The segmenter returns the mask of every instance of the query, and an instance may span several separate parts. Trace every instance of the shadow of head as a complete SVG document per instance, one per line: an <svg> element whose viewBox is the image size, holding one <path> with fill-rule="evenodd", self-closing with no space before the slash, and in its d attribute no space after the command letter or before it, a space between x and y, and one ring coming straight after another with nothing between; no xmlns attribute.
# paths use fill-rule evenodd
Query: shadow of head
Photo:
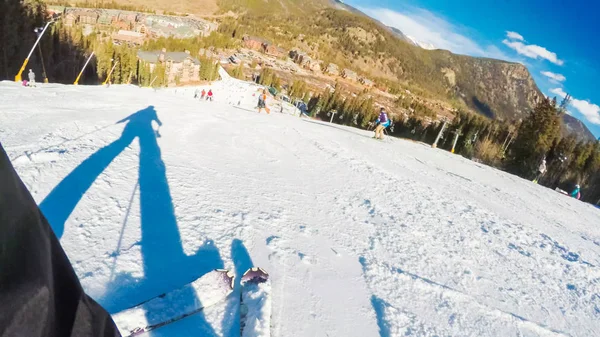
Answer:
<svg viewBox="0 0 600 337"><path fill-rule="evenodd" d="M151 126L152 120L156 122L160 125L162 124L159 119L156 110L154 106L150 105L150 106L136 112L121 120L116 124L128 122L127 126L142 127Z"/></svg>
<svg viewBox="0 0 600 337"><path fill-rule="evenodd" d="M150 136L156 138L161 137L157 130L152 127L152 122L156 122L159 128L163 124L158 117L155 107L151 105L134 113L123 119L118 121L117 124L123 123L127 123L123 132L123 138L129 138L137 136L141 137L146 136Z"/></svg>

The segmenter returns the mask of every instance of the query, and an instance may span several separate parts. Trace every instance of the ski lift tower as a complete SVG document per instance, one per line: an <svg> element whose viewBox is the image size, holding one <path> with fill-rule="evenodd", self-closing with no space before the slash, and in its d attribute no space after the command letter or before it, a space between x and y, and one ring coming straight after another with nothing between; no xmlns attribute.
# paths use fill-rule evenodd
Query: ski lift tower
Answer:
<svg viewBox="0 0 600 337"><path fill-rule="evenodd" d="M50 24L54 23L54 20L49 20L46 24L38 35L38 36L33 46L28 55L24 61L19 71L15 77L15 82L22 82L22 74L24 70L25 70L30 58ZM35 32L38 33L39 29L36 29Z"/></svg>

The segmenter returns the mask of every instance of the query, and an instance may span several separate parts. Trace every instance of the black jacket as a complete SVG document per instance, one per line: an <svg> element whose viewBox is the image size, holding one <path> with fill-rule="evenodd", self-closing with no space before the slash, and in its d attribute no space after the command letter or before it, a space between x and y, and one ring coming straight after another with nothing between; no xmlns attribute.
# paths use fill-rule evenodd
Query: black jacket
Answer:
<svg viewBox="0 0 600 337"><path fill-rule="evenodd" d="M121 336L109 314L99 305L85 294L69 261L47 221L12 166L0 143L0 337L38 337Z"/></svg>

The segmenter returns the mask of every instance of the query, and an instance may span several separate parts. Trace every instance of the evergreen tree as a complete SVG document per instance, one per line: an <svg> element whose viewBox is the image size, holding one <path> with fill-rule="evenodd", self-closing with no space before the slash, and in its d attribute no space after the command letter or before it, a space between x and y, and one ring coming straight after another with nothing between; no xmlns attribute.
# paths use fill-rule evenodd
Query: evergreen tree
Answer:
<svg viewBox="0 0 600 337"><path fill-rule="evenodd" d="M41 26L45 23L46 13L46 5L40 0L28 0L24 1L8 0L4 0L0 2L0 40L1 44L0 53L0 79L14 79L27 55L37 38L34 29ZM35 72L41 73L41 63L37 51L32 56L27 67L34 69ZM45 36L40 46L49 41L48 36ZM25 70L24 75L28 74Z"/></svg>
<svg viewBox="0 0 600 337"><path fill-rule="evenodd" d="M156 88L161 87L166 87L168 84L167 72L166 67L165 65L161 63L157 63L154 67L154 68L152 72L152 80L154 80L152 87Z"/></svg>
<svg viewBox="0 0 600 337"><path fill-rule="evenodd" d="M511 151L511 170L516 173L528 177L534 174L542 158L546 156L552 145L559 136L560 128L560 114L555 100L551 100L547 98L543 98L537 105L527 118L523 120Z"/></svg>
<svg viewBox="0 0 600 337"><path fill-rule="evenodd" d="M244 79L245 77L243 71L243 64L241 63L236 67L234 68L232 73L232 77L239 79Z"/></svg>

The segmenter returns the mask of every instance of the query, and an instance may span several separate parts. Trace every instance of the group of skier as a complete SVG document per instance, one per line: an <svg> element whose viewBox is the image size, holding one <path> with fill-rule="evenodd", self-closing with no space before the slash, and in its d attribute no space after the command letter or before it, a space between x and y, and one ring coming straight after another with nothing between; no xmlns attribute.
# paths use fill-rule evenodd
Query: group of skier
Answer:
<svg viewBox="0 0 600 337"><path fill-rule="evenodd" d="M376 125L375 130L374 129L375 134L373 138L382 140L384 136L384 130L388 128L391 124L391 121L385 109L386 108L381 107L378 117L374 123L372 123ZM267 114L270 114L270 109L268 108L266 103L267 99L267 89L263 89L259 95L256 109L257 109L259 114L264 108ZM301 108L301 114L305 113Z"/></svg>
<svg viewBox="0 0 600 337"><path fill-rule="evenodd" d="M538 169L536 176L532 182L537 184L547 171L547 165L546 160L544 157ZM570 196L579 200L581 196L581 188L579 184L576 184L574 190L569 194Z"/></svg>
<svg viewBox="0 0 600 337"><path fill-rule="evenodd" d="M391 121L385 109L381 106L378 117L373 124L376 125L373 138L382 140L384 136L384 131L391 125ZM270 114L270 110L267 106L266 102L268 96L267 89L263 89L260 93L258 98L257 107L259 114L263 109L268 114ZM539 180L543 177L547 170L546 158L544 158L538 168L538 171L533 181L533 182L537 184ZM570 194L573 198L580 199L580 191L581 187L578 183ZM210 89L206 100L212 100L212 92ZM206 92L203 88L201 95L201 99L204 99ZM196 91L196 96L199 94Z"/></svg>
<svg viewBox="0 0 600 337"><path fill-rule="evenodd" d="M204 89L200 92L198 88L195 92L194 98L202 100L212 101L213 99L213 94L212 89L209 89L208 92Z"/></svg>

